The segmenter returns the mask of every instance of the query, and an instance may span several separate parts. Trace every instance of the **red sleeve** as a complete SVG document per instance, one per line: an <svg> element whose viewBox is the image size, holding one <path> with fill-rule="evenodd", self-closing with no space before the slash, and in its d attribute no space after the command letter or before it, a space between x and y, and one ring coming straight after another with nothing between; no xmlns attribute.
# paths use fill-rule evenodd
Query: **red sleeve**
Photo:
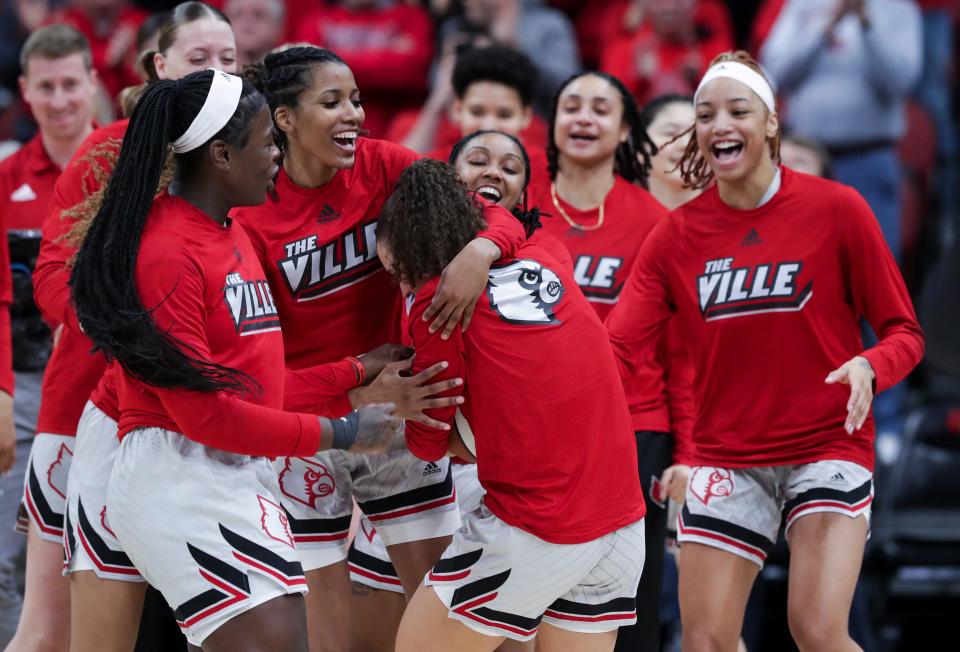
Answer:
<svg viewBox="0 0 960 652"><path fill-rule="evenodd" d="M665 373L661 345L667 323L674 313L670 290L662 264L671 247L672 236L672 220L668 218L660 221L645 239L621 296L606 320L606 325L617 362L618 371L625 386L629 386L634 375L638 373L645 373L652 377L664 377Z"/></svg>
<svg viewBox="0 0 960 652"><path fill-rule="evenodd" d="M483 206L483 216L487 223L487 229L478 233L478 237L482 237L491 241L499 247L502 258L512 258L527 239L523 226L511 213L504 208L478 197Z"/></svg>
<svg viewBox="0 0 960 652"><path fill-rule="evenodd" d="M847 276L847 284L857 312L865 317L877 335L879 343L862 354L868 359L876 375L876 393L880 392L898 383L921 361L924 349L924 338L904 282L896 263L885 241L878 223L865 200L854 189L844 188L844 194L837 203L838 214L837 218L841 225L841 251Z"/></svg>
<svg viewBox="0 0 960 652"><path fill-rule="evenodd" d="M353 411L348 392L359 385L363 379L358 377L359 362L352 358L346 358L340 361L297 370L287 369L285 375L284 398L284 410L314 414L327 417L341 417Z"/></svg>
<svg viewBox="0 0 960 652"><path fill-rule="evenodd" d="M309 456L316 453L320 443L321 429L319 419L313 415L286 412L251 403L227 392L203 392L152 387L167 412L185 436L204 445L232 452L257 456ZM166 333L193 357L212 360L206 336L203 272L192 260L182 252L172 251L137 264L137 286L144 306L156 306L152 314L159 330Z"/></svg>
<svg viewBox="0 0 960 652"><path fill-rule="evenodd" d="M89 158L78 153L58 178L50 204L42 226L43 237L35 269L33 273L34 299L44 318L50 326L55 328L59 324L65 324L78 331L79 327L71 302L71 294L69 284L71 272L68 262L77 250L63 239L77 221L62 215L64 210L75 207L100 186L95 180L94 165ZM112 166L98 157L96 164L105 175L112 171Z"/></svg>
<svg viewBox="0 0 960 652"><path fill-rule="evenodd" d="M693 440L694 409L693 390L694 370L684 347L677 320L673 318L669 323L664 341L666 352L666 388L671 430L674 440L673 463L691 465L695 462L695 446Z"/></svg>
<svg viewBox="0 0 960 652"><path fill-rule="evenodd" d="M419 289L407 320L412 344L416 352L411 373L415 374L432 365L442 361L448 361L448 368L430 380L434 382L457 377L465 378L464 345L461 330L456 328L448 340L443 340L439 333L429 334L429 324L423 321L422 316L429 305L438 283L436 278ZM449 448L450 432L436 429L414 421L407 421L405 433L408 448L416 457L428 461L435 461L445 456ZM444 423L453 424L456 406L426 410L429 416ZM436 396L449 396L461 394L462 387Z"/></svg>
<svg viewBox="0 0 960 652"><path fill-rule="evenodd" d="M0 234L3 240L0 250L0 390L12 396L14 392L15 382L12 363L12 342L10 308L12 300L12 277L9 256L9 246L2 214L0 216Z"/></svg>

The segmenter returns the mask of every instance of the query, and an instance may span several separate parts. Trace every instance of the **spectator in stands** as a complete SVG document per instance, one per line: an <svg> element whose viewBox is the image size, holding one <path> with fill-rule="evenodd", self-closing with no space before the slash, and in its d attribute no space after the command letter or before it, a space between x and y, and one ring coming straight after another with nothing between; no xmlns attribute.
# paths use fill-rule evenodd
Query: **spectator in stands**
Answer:
<svg viewBox="0 0 960 652"><path fill-rule="evenodd" d="M366 115L364 127L372 137L384 137L391 117L399 110L418 107L426 95L428 70L433 53L433 27L429 14L421 7L396 0L340 0L332 4L320 6L297 21L292 40L314 44L334 51L346 61L355 75L357 86L364 90L361 99Z"/></svg>
<svg viewBox="0 0 960 652"><path fill-rule="evenodd" d="M781 164L796 171L828 179L833 179L830 155L822 145L810 139L794 135L783 136L781 143L780 154Z"/></svg>
<svg viewBox="0 0 960 652"><path fill-rule="evenodd" d="M238 65L242 66L262 60L265 55L282 43L284 35L285 5L283 0L226 0L223 9L231 23L236 36Z"/></svg>
<svg viewBox="0 0 960 652"><path fill-rule="evenodd" d="M14 411L16 422L16 456L13 472L0 477L0 648L8 643L16 630L22 604L16 574L23 571L15 561L23 555L26 538L14 533L10 526L19 507L26 465L36 425L43 371L49 352L49 333L33 303L30 270L39 246L39 231L57 180L63 168L92 129L93 104L97 89L88 42L82 34L67 25L52 25L35 31L26 41L21 54L22 75L19 81L22 94L39 127L39 133L20 150L0 164L0 217L5 248L8 229L13 244L11 262L15 265L14 284L13 356L16 384ZM0 404L9 401L10 396L0 394ZM0 416L6 411L0 405Z"/></svg>
<svg viewBox="0 0 960 652"><path fill-rule="evenodd" d="M458 57L451 76L445 80L438 79L430 96L403 144L432 158L446 160L452 145L463 136L479 130L495 130L522 138L531 158L531 173L535 176L545 174L546 160L543 151L546 140L546 128L542 121L534 117L531 105L536 86L538 73L534 64L527 56L511 48L497 45L467 51Z"/></svg>
<svg viewBox="0 0 960 652"><path fill-rule="evenodd" d="M141 82L132 65L134 55L137 30L148 14L123 0L70 0L65 8L53 14L48 21L69 24L87 37L93 54L93 64L110 100L115 101L122 89Z"/></svg>
<svg viewBox="0 0 960 652"><path fill-rule="evenodd" d="M610 41L601 56L601 68L621 79L641 104L657 96L670 93L692 95L697 82L713 58L720 53L733 48L733 36L726 10L722 4L714 1L680 0L632 0L642 8L633 10L635 16L638 12L642 19L634 32L622 34Z"/></svg>
<svg viewBox="0 0 960 652"><path fill-rule="evenodd" d="M761 51L761 61L778 86L778 91L786 106L784 121L790 131L823 143L831 155L835 179L858 190L870 206L895 257L900 256L901 175L896 146L905 129L904 104L919 75L922 55L920 12L914 3L907 0L787 0L772 28ZM878 443L899 431L903 386L880 394L874 404Z"/></svg>
<svg viewBox="0 0 960 652"><path fill-rule="evenodd" d="M459 38L461 33L480 31L487 33L497 43L519 49L535 63L539 72L539 81L534 98L534 108L542 115L548 115L553 96L562 82L580 70L580 59L572 25L569 19L559 10L543 6L542 0L463 0L464 16L448 19L440 29L440 43Z"/></svg>

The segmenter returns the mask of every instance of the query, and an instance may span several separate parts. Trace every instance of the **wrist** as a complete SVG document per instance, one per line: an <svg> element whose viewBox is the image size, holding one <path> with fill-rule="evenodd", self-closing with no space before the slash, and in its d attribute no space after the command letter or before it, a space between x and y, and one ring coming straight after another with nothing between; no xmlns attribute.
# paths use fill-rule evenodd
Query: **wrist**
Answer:
<svg viewBox="0 0 960 652"><path fill-rule="evenodd" d="M344 417L334 419L330 419L331 431L332 435L331 439L330 448L338 450L347 450L352 447L357 438L359 421L359 414L355 411Z"/></svg>
<svg viewBox="0 0 960 652"><path fill-rule="evenodd" d="M352 356L348 356L344 359L351 363L354 369L356 380L356 384L359 386L364 384L366 377L366 368L361 359Z"/></svg>

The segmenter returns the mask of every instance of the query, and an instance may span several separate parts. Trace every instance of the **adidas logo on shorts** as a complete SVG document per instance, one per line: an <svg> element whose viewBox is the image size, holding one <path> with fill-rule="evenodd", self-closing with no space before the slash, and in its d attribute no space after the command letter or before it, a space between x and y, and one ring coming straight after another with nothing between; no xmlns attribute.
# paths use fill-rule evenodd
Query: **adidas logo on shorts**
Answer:
<svg viewBox="0 0 960 652"><path fill-rule="evenodd" d="M441 468L437 464L433 462L429 462L424 466L423 477L441 472Z"/></svg>
<svg viewBox="0 0 960 652"><path fill-rule="evenodd" d="M837 472L839 473L836 473L832 476L830 478L831 481L841 481L839 482L845 481L845 477L841 474L843 473Z"/></svg>

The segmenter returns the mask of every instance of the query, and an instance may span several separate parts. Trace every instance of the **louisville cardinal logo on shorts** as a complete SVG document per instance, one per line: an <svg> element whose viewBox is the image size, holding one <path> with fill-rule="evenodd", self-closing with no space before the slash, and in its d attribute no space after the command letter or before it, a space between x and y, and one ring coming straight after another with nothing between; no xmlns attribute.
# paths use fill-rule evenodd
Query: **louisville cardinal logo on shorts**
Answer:
<svg viewBox="0 0 960 652"><path fill-rule="evenodd" d="M728 496L732 494L734 487L733 477L729 470L715 467L696 467L691 475L690 482L690 490L704 505L708 504L711 498Z"/></svg>
<svg viewBox="0 0 960 652"><path fill-rule="evenodd" d="M72 451L65 444L61 444L56 460L50 466L47 471L47 481L50 487L62 498L66 498L67 481L70 465L73 455Z"/></svg>
<svg viewBox="0 0 960 652"><path fill-rule="evenodd" d="M284 495L313 509L318 509L318 501L322 498L332 495L336 487L335 480L324 465L312 460L301 458L286 458L285 466L279 477L280 490Z"/></svg>
<svg viewBox="0 0 960 652"><path fill-rule="evenodd" d="M270 537L295 549L294 541L289 528L289 521L281 506L265 497L257 495L261 510L261 526L265 533Z"/></svg>

